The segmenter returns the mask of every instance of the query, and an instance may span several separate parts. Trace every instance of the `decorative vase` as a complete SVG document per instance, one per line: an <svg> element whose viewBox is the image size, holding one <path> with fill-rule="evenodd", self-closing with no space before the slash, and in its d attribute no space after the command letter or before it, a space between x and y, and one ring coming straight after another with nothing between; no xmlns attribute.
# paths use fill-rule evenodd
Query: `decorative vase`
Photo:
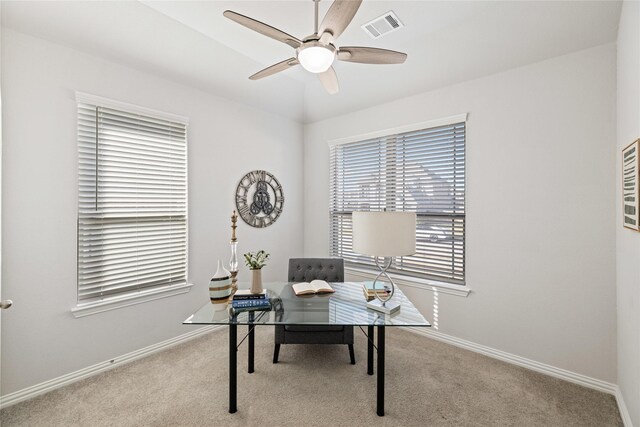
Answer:
<svg viewBox="0 0 640 427"><path fill-rule="evenodd" d="M210 279L209 290L211 302L215 305L224 308L231 294L231 281L230 272L224 268L222 261L218 260L217 270L213 277Z"/></svg>
<svg viewBox="0 0 640 427"><path fill-rule="evenodd" d="M262 278L261 269L252 269L251 272L252 272L251 289L251 293L257 294L262 292L263 291L262 284Z"/></svg>

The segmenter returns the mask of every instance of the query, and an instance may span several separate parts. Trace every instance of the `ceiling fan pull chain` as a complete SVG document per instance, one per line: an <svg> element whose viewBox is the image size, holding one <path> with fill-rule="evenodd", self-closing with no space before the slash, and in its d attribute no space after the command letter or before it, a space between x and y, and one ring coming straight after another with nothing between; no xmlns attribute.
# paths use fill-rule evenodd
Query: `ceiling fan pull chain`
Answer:
<svg viewBox="0 0 640 427"><path fill-rule="evenodd" d="M317 37L318 33L318 29L319 23L318 17L319 11L319 1L321 0L313 0L314 2L315 9L314 24L314 33Z"/></svg>

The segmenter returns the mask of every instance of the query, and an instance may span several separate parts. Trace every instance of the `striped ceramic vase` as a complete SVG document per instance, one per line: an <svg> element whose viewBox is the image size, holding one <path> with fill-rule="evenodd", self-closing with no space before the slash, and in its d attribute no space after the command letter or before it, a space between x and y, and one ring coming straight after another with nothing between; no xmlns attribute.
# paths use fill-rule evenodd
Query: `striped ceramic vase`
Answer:
<svg viewBox="0 0 640 427"><path fill-rule="evenodd" d="M209 290L211 302L214 304L223 306L226 305L231 294L231 279L230 272L224 268L221 260L218 260L217 270L214 276L210 279Z"/></svg>

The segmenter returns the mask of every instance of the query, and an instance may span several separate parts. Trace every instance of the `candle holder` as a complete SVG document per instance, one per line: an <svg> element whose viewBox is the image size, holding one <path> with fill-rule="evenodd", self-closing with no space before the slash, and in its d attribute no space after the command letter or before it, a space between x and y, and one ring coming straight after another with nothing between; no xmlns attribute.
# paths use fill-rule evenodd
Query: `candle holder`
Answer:
<svg viewBox="0 0 640 427"><path fill-rule="evenodd" d="M237 226L237 222L238 216L234 209L231 219L232 236L230 241L231 251L231 257L229 263L230 267L230 271L232 284L232 296L237 290L237 278L238 270L237 245L236 230Z"/></svg>

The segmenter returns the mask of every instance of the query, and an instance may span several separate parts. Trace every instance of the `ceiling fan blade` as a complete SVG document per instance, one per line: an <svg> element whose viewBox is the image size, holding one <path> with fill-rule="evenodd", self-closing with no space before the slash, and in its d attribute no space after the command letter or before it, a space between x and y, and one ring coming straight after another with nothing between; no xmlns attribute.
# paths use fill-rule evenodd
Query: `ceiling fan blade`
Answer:
<svg viewBox="0 0 640 427"><path fill-rule="evenodd" d="M294 48L298 48L302 43L300 40L282 31L256 20L229 10L227 10L222 14L226 17L252 30L271 38L289 45Z"/></svg>
<svg viewBox="0 0 640 427"><path fill-rule="evenodd" d="M335 0L329 9L322 22L318 30L318 34L322 36L326 33L330 33L332 37L332 41L334 41L340 36L350 23L358 10L363 0Z"/></svg>
<svg viewBox="0 0 640 427"><path fill-rule="evenodd" d="M317 74L320 80L326 91L330 94L335 94L339 92L339 86L337 76L332 66L327 71Z"/></svg>
<svg viewBox="0 0 640 427"><path fill-rule="evenodd" d="M342 61L371 64L399 64L404 63L407 57L406 53L383 49L367 47L354 47L348 46L346 47L341 47L337 54L337 58Z"/></svg>
<svg viewBox="0 0 640 427"><path fill-rule="evenodd" d="M272 75L290 68L290 67L300 64L296 58L290 58L273 65L266 68L260 71L249 77L252 80L256 80Z"/></svg>

